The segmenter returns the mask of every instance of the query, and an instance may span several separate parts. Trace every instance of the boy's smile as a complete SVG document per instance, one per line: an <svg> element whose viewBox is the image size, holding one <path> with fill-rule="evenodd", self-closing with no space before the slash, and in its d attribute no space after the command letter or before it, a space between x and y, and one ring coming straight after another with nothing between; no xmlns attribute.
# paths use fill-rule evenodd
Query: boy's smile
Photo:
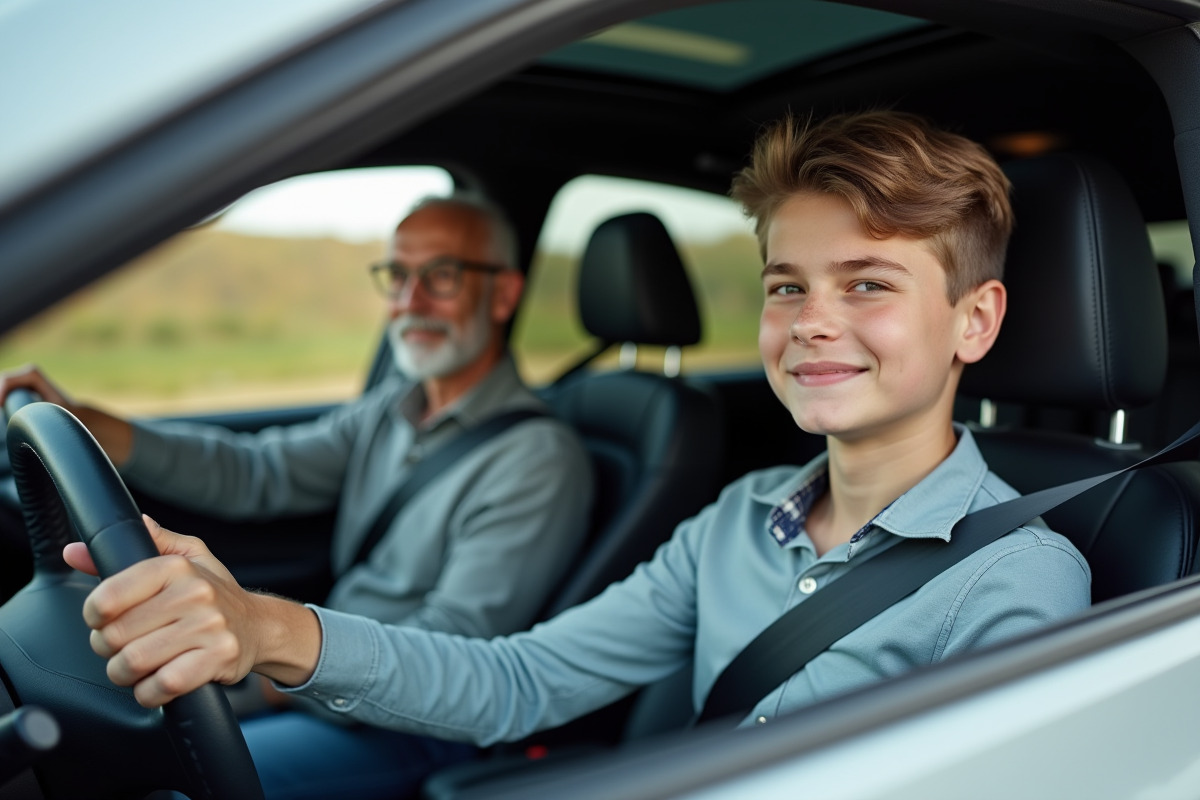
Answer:
<svg viewBox="0 0 1200 800"><path fill-rule="evenodd" d="M815 363L800 363L792 372L798 383L805 386L821 386L833 384L860 374L865 370L852 365L833 362L817 362Z"/></svg>
<svg viewBox="0 0 1200 800"><path fill-rule="evenodd" d="M898 235L879 240L867 234L848 202L833 195L804 193L787 200L773 217L767 232L767 265L762 274L765 294L759 341L766 372L774 391L803 430L851 441L874 436L890 442L924 431L929 423L947 427L961 363L956 356L970 323L971 293L954 307L948 301L945 271L925 240Z"/></svg>

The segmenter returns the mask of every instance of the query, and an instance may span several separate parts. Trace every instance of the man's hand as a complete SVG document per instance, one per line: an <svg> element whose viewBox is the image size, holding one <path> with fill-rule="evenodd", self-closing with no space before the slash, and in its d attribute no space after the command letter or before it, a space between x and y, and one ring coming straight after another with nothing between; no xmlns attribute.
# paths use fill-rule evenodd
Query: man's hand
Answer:
<svg viewBox="0 0 1200 800"><path fill-rule="evenodd" d="M0 373L0 405L4 402L10 392L15 389L22 388L34 391L44 400L71 410L74 405L61 390L45 377L37 367L32 365L27 365L20 368Z"/></svg>
<svg viewBox="0 0 1200 800"><path fill-rule="evenodd" d="M133 686L136 700L145 707L156 707L212 681L233 685L253 669L283 683L297 685L308 679L315 668L320 646L319 623L311 610L289 600L245 591L199 539L170 532L145 516L146 525L161 555L138 563L103 581L85 600L83 614L91 633L91 649L108 660L107 674L116 685ZM71 567L94 575L97 571L85 545L75 542L64 548L64 558Z"/></svg>
<svg viewBox="0 0 1200 800"><path fill-rule="evenodd" d="M35 366L29 365L0 374L0 405L2 405L10 392L20 387L34 391L44 400L63 407L78 419L96 439L114 465L119 467L127 461L132 451L133 430L127 421L90 406L74 402Z"/></svg>

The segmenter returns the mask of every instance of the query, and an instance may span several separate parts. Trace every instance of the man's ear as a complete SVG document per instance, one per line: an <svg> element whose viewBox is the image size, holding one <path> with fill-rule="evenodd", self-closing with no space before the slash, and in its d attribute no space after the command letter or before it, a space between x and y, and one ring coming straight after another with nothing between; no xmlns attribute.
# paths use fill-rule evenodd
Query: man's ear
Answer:
<svg viewBox="0 0 1200 800"><path fill-rule="evenodd" d="M999 281L994 279L985 282L973 290L959 301L966 316L966 323L956 353L957 358L964 363L975 363L984 357L993 345L999 333L1006 310L1007 294L1005 286Z"/></svg>
<svg viewBox="0 0 1200 800"><path fill-rule="evenodd" d="M500 325L506 324L513 316L520 301L524 286L525 279L523 273L515 269L509 269L495 274L491 299L491 318L493 323Z"/></svg>

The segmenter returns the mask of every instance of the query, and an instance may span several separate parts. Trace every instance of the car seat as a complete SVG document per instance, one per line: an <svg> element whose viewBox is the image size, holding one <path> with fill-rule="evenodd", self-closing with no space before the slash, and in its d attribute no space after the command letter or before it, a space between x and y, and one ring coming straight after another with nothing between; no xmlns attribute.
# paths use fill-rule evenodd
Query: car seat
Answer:
<svg viewBox="0 0 1200 800"><path fill-rule="evenodd" d="M659 219L646 212L613 217L599 226L591 237L581 260L578 291L581 321L599 343L587 362L614 345L655 345L668 347L669 374L646 373L631 366L613 371L591 371L584 362L540 392L559 417L576 429L592 459L596 482L591 530L582 554L543 610L543 619L590 598L611 583L626 576L668 538L676 525L716 498L724 440L721 415L713 397L677 377L679 349L701 339L701 322L693 290L675 245Z"/></svg>
<svg viewBox="0 0 1200 800"><path fill-rule="evenodd" d="M1023 493L1124 467L1148 455L1140 446L1124 442L1121 430L1125 412L1153 401L1162 389L1167 363L1167 324L1159 276L1144 222L1131 192L1115 170L1097 159L1077 154L1058 154L1009 163L1004 167L1012 182L1016 226L1007 256L1005 280L1009 293L1008 313L995 346L985 359L965 369L959 393L985 401L1106 412L1114 418L1110 441L1083 434L1010 426L982 426L974 434L992 470ZM1092 490L1043 516L1050 526L1070 539L1088 560L1093 572L1093 603L1184 577L1196 569L1196 521L1200 512L1200 464L1188 461L1143 469Z"/></svg>
<svg viewBox="0 0 1200 800"><path fill-rule="evenodd" d="M1167 315L1168 345L1168 362L1166 382L1159 397L1153 403L1128 413L1128 437L1143 443L1146 448L1156 450L1170 443L1189 428L1197 419L1196 399L1200 397L1200 344L1193 288L1190 283L1185 288L1178 285L1174 266L1160 263L1159 269ZM1196 457L1200 457L1200 445L1196 446Z"/></svg>

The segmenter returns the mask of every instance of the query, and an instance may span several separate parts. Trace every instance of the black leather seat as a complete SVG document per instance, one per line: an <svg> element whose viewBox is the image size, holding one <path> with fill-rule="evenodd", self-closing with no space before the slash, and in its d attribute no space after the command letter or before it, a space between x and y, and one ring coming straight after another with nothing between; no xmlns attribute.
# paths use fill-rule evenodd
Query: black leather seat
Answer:
<svg viewBox="0 0 1200 800"><path fill-rule="evenodd" d="M580 368L541 392L558 416L576 428L592 458L597 483L591 534L582 556L544 610L547 617L590 598L611 583L626 576L668 538L676 525L715 498L722 461L723 426L714 398L678 378L629 368L600 373ZM579 305L583 326L600 341L597 353L617 344L654 345L681 348L701 341L701 322L693 290L674 243L658 218L645 212L614 217L598 227L588 243L580 266Z"/></svg>
<svg viewBox="0 0 1200 800"><path fill-rule="evenodd" d="M1091 158L1075 155L1055 155L1011 163L1005 168L1014 186L1013 200L1017 223L1006 263L1009 310L996 346L986 358L965 370L960 393L1004 403L1061 407L1113 413L1149 404L1161 392L1167 365L1167 325L1158 272L1141 215L1129 189L1112 167ZM1200 515L1200 465L1192 461L1147 468L1091 491L1045 515L1046 523L1072 540L1088 560L1093 572L1094 603L1182 577L1196 570L1196 522ZM975 431L979 444L993 471L1024 493L1126 466L1147 455L1139 446L1116 444L1080 434L1016 427L1001 427Z"/></svg>
<svg viewBox="0 0 1200 800"><path fill-rule="evenodd" d="M1195 301L1192 285L1182 288L1176 285L1173 267L1159 264L1166 304L1168 339L1168 369L1166 382L1160 395L1154 402L1129 414L1129 430L1131 437L1146 444L1149 449L1158 449L1174 440L1191 426L1198 417L1197 400L1200 396L1200 337L1198 333ZM1196 450L1200 458L1200 445Z"/></svg>

